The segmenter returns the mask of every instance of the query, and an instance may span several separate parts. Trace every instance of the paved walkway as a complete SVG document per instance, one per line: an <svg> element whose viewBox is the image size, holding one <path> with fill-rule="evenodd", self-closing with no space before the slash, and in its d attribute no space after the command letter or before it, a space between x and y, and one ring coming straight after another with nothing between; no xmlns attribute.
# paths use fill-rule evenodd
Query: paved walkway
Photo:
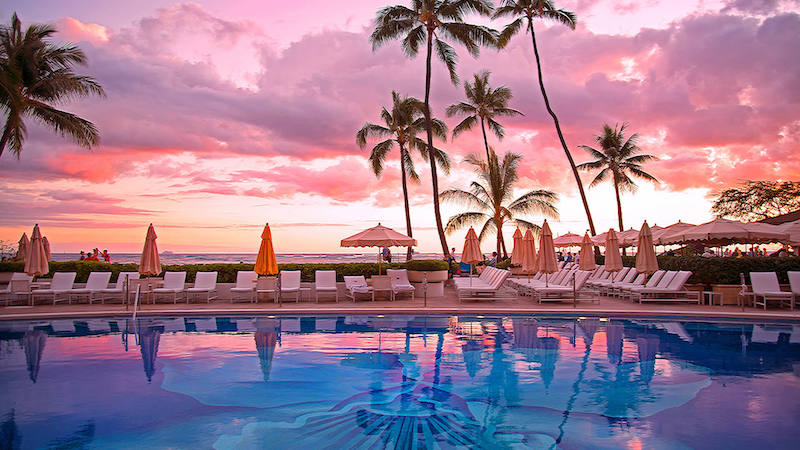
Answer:
<svg viewBox="0 0 800 450"><path fill-rule="evenodd" d="M354 302L340 298L338 303L332 300L325 300L318 303L307 300L296 303L292 301L279 304L270 302L252 303L230 303L226 301L213 301L209 303L147 304L140 306L138 314L142 316L159 315L245 315L284 314L370 314L393 313L487 314L555 314L680 316L691 317L732 318L800 321L800 308L794 310L771 308L767 310L749 307L743 309L737 306L714 306L683 303L640 304L622 300L603 297L595 298L596 302L582 301L574 305L569 301L539 304L528 296L494 301L467 301L460 303L452 287L447 287L444 297L426 300L419 298L411 299L363 301ZM119 304L84 304L73 304L0 307L0 320L113 316L132 314L132 309Z"/></svg>

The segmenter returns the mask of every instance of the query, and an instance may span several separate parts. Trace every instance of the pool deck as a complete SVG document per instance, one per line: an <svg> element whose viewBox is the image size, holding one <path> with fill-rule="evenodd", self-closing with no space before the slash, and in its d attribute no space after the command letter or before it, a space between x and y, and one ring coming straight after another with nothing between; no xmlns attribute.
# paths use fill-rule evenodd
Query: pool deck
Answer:
<svg viewBox="0 0 800 450"><path fill-rule="evenodd" d="M426 304L423 298L390 300L383 299L354 301L340 297L339 303L332 300L324 300L319 303L306 299L300 302L291 301L280 304L269 302L251 303L247 302L233 303L223 300L207 303L149 304L139 305L138 316L234 315L373 314L493 314L602 315L631 316L662 316L725 319L747 319L800 322L800 307L793 310L772 308L766 310L752 307L699 305L690 303L651 303L641 304L605 297L596 297L594 302L583 300L574 305L571 300L539 304L528 296L492 301L468 301L460 302L453 288L448 286L443 297L429 299ZM70 318L117 316L133 314L132 308L119 304L73 304L0 307L0 320Z"/></svg>

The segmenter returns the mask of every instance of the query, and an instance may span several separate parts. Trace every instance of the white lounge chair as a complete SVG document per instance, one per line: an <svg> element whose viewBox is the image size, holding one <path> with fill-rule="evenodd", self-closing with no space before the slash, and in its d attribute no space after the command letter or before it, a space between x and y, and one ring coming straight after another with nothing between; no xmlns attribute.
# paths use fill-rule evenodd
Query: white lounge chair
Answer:
<svg viewBox="0 0 800 450"><path fill-rule="evenodd" d="M210 299L216 298L216 295L212 296L212 294L216 293L216 285L218 272L214 271L210 271L208 272L197 272L196 274L194 286L190 288L186 289L187 303L189 303L192 297L205 294L207 303L210 303Z"/></svg>
<svg viewBox="0 0 800 450"><path fill-rule="evenodd" d="M620 287L618 291L621 298L632 298L635 291L646 288L666 287L677 272L668 272L663 270L659 270L652 274L651 276L643 286L624 287Z"/></svg>
<svg viewBox="0 0 800 450"><path fill-rule="evenodd" d="M754 299L754 306L762 305L766 310L768 301L777 301L781 304L788 302L793 309L794 304L793 300L794 296L792 292L781 291L777 276L775 272L750 272L750 276Z"/></svg>
<svg viewBox="0 0 800 450"><path fill-rule="evenodd" d="M140 275L138 272L120 272L114 287L103 289L100 292L101 303L104 303L105 299L118 298L124 301L125 291L125 283L131 280L139 279ZM129 289L130 293L133 294L133 289Z"/></svg>
<svg viewBox="0 0 800 450"><path fill-rule="evenodd" d="M165 272L164 277L164 282L162 287L153 289L153 302L154 304L159 296L166 296L173 295L173 302L176 303L180 293L185 293L185 284L186 274L185 270L180 272Z"/></svg>
<svg viewBox="0 0 800 450"><path fill-rule="evenodd" d="M387 274L390 278L392 291L391 299L394 300L397 295L404 293L410 293L412 301L415 297L416 288L409 282L407 269L387 269Z"/></svg>
<svg viewBox="0 0 800 450"><path fill-rule="evenodd" d="M9 303L17 300L23 298L27 304L30 300L31 294L31 282L33 277L23 273L14 273L6 289L0 291L0 298L5 299L5 305L9 307Z"/></svg>
<svg viewBox="0 0 800 450"><path fill-rule="evenodd" d="M92 303L96 296L102 299L101 295L103 290L108 288L111 275L111 272L91 272L84 287L82 288L74 288L69 291L70 303L72 299L78 299L86 296L90 305Z"/></svg>
<svg viewBox="0 0 800 450"><path fill-rule="evenodd" d="M297 303L300 299L301 271L280 271L279 294L279 302L282 302L283 297L287 294L293 294Z"/></svg>
<svg viewBox="0 0 800 450"><path fill-rule="evenodd" d="M489 266L484 269L484 272L489 272L485 281L479 280L481 282L476 285L457 286L459 301L468 300L494 300L510 298L516 298L508 296L501 296L501 292L504 282L510 275L510 271L496 268Z"/></svg>
<svg viewBox="0 0 800 450"><path fill-rule="evenodd" d="M792 310L796 303L798 298L800 298L800 271L787 271L787 275L789 279L790 284L790 288L792 292L793 296L792 301ZM797 336L800 338L800 335Z"/></svg>
<svg viewBox="0 0 800 450"><path fill-rule="evenodd" d="M256 298L256 281L258 277L257 273L253 271L238 271L237 274L236 283L234 287L230 289L231 295L231 303L240 298L245 298L255 303Z"/></svg>
<svg viewBox="0 0 800 450"><path fill-rule="evenodd" d="M574 276L574 286L572 286L572 276L565 285L545 287L538 287L533 289L534 296L538 298L538 302L541 303L545 301L560 301L571 298L575 296L574 300L578 300L577 296L582 290L590 274L590 271L577 271Z"/></svg>
<svg viewBox="0 0 800 450"><path fill-rule="evenodd" d="M317 303L318 303L320 294L334 294L336 302L338 302L338 288L336 282L336 271L323 271L317 270L315 273L315 277L314 290Z"/></svg>
<svg viewBox="0 0 800 450"><path fill-rule="evenodd" d="M666 287L646 288L638 289L634 290L635 296L634 300L638 300L640 304L645 301L685 301L701 303L701 293L698 291L689 291L685 289L685 284L692 275L692 271L678 271Z"/></svg>
<svg viewBox="0 0 800 450"><path fill-rule="evenodd" d="M355 303L357 295L369 295L374 302L374 291L372 287L368 285L364 276L344 276L345 286L347 293L347 297L352 298Z"/></svg>
<svg viewBox="0 0 800 450"><path fill-rule="evenodd" d="M36 297L47 297L52 296L54 306L57 301L64 301L58 297L62 295L66 296L66 300L69 301L69 293L72 288L76 276L76 272L56 272L53 276L49 289L36 289L31 292L31 305L35 304Z"/></svg>

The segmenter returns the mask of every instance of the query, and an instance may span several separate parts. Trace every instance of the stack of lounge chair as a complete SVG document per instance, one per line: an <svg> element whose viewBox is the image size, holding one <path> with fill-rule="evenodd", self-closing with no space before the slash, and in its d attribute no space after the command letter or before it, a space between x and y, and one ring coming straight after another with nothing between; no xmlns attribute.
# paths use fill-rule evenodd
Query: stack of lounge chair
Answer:
<svg viewBox="0 0 800 450"><path fill-rule="evenodd" d="M503 285L510 275L510 271L489 266L486 266L479 277L457 278L453 279L456 289L458 293L459 301L468 300L492 300L516 298L516 295L510 295L503 289Z"/></svg>

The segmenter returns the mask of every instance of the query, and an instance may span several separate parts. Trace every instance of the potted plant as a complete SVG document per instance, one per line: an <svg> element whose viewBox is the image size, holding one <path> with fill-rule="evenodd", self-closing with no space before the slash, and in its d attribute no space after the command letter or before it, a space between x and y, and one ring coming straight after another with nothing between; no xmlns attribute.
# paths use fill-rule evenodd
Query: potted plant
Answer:
<svg viewBox="0 0 800 450"><path fill-rule="evenodd" d="M405 265L408 272L409 281L412 282L420 283L424 281L427 274L427 281L430 283L445 282L448 278L448 264L446 261L438 260L408 260Z"/></svg>

